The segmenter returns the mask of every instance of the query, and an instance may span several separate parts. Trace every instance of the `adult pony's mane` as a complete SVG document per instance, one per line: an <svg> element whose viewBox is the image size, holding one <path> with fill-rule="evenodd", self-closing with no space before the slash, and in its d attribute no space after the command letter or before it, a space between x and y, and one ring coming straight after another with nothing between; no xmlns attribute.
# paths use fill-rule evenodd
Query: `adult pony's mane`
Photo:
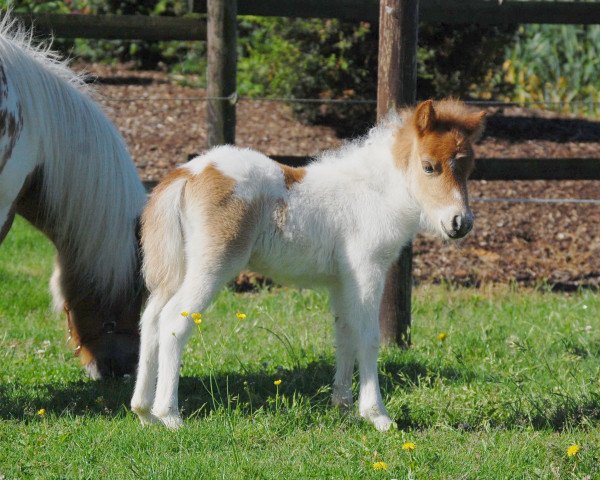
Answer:
<svg viewBox="0 0 600 480"><path fill-rule="evenodd" d="M7 13L0 22L0 64L9 75L23 108L24 131L33 132L35 141L30 150L42 175L42 198L45 210L43 214L53 219L53 239L57 245L67 249L71 256L69 260L97 288L108 294L109 304L131 292L136 278L137 247L135 223L145 203L145 193L122 137L91 97L91 88L85 84L83 77L72 72L56 53L50 50L50 44L39 46L33 44L31 31L21 26Z"/></svg>

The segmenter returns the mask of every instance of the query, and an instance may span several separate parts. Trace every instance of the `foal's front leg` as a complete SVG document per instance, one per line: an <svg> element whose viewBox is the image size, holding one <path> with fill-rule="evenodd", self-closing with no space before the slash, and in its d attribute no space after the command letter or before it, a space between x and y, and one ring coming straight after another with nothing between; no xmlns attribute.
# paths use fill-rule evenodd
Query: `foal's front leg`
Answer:
<svg viewBox="0 0 600 480"><path fill-rule="evenodd" d="M378 314L380 309L378 304L376 308L365 309L363 317L356 319L360 322L357 326L358 334L358 359L360 383L359 406L359 412L362 417L370 421L380 431L387 431L393 423L383 403L380 390L377 365L380 339Z"/></svg>
<svg viewBox="0 0 600 480"><path fill-rule="evenodd" d="M344 300L342 309L345 315L346 341L351 341L355 349L359 370L360 391L359 396L359 412L361 416L369 421L380 431L387 431L393 423L383 403L380 390L377 365L380 339L379 324L379 309L381 296L383 289L382 275L353 281L347 281L343 296ZM338 370L342 367L338 364Z"/></svg>

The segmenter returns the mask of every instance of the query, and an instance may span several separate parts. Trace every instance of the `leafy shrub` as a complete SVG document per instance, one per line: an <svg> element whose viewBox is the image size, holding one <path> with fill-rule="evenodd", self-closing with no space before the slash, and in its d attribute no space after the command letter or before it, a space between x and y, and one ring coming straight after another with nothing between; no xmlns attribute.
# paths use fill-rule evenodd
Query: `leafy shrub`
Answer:
<svg viewBox="0 0 600 480"><path fill-rule="evenodd" d="M261 96L278 96L302 98L376 99L377 72L378 29L368 23L349 23L336 20L312 20L247 17L240 24L240 56L238 66L238 80L240 93ZM462 26L458 29L447 26L428 26L421 27L418 56L418 96L422 98L452 95L463 97L474 95L488 97L507 92L509 86L493 73L501 71L505 46L513 37L514 29L472 26ZM354 104L348 105L330 104L296 103L292 107L302 118L312 121L331 123L345 134L355 134L374 122L375 104Z"/></svg>
<svg viewBox="0 0 600 480"><path fill-rule="evenodd" d="M527 25L519 29L516 43L506 50L506 60L503 66L503 75L506 82L514 86L514 94L505 98L522 102L556 102L553 107L563 111L587 113L598 113L598 106L594 103L600 100L600 26L562 25Z"/></svg>
<svg viewBox="0 0 600 480"><path fill-rule="evenodd" d="M106 61L135 62L139 67L147 69L155 68L161 63L173 63L179 61L185 54L188 46L183 42L170 42L127 40L77 40L76 55L91 61ZM160 15L171 16L183 14L187 11L187 0L89 0L93 13L102 14L135 15Z"/></svg>
<svg viewBox="0 0 600 480"><path fill-rule="evenodd" d="M376 94L376 83L371 80L376 77L377 47L377 34L368 23L349 24L333 20L276 19L272 18L247 17L240 23L240 52L238 64L238 89L243 94L280 97L313 98L374 99ZM314 121L334 115L342 122L357 118L371 117L373 105L334 106L325 104L292 104L296 112L305 119Z"/></svg>

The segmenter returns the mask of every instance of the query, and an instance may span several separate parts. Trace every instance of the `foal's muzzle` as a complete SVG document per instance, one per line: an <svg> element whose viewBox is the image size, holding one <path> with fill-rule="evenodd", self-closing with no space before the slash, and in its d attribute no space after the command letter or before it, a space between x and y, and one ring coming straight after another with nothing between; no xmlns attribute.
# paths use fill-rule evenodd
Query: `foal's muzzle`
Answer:
<svg viewBox="0 0 600 480"><path fill-rule="evenodd" d="M471 230L473 226L473 217L472 213L468 212L467 214L458 214L453 217L449 225L446 225L442 220L441 225L442 229L448 237L454 239L458 239L463 237L467 235Z"/></svg>

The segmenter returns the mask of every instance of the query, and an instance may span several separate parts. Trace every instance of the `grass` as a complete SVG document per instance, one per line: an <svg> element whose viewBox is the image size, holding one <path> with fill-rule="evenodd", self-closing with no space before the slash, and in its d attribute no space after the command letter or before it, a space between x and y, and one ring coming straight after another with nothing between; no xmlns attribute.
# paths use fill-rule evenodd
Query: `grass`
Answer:
<svg viewBox="0 0 600 480"><path fill-rule="evenodd" d="M424 286L415 289L413 347L406 352L391 347L381 352L380 373L385 401L399 428L383 435L351 414L343 415L329 405L334 355L331 319L328 315L326 293L281 289L250 294L221 293L213 306L205 312L200 330L189 342L184 360L179 398L187 424L178 432L141 427L126 406L132 391L132 378L98 383L87 379L67 345L64 318L49 311L47 283L52 265L52 247L23 221L18 221L0 249L0 369L0 478L233 478L426 478L600 478L600 295L586 291L565 295L507 288L471 290ZM568 458L566 450L572 443L582 446L579 454ZM374 470L373 462L384 461L388 470ZM415 451L401 449L406 441L415 442ZM235 318L237 310L248 314L243 322ZM448 334L444 342L436 339L440 332Z"/></svg>

